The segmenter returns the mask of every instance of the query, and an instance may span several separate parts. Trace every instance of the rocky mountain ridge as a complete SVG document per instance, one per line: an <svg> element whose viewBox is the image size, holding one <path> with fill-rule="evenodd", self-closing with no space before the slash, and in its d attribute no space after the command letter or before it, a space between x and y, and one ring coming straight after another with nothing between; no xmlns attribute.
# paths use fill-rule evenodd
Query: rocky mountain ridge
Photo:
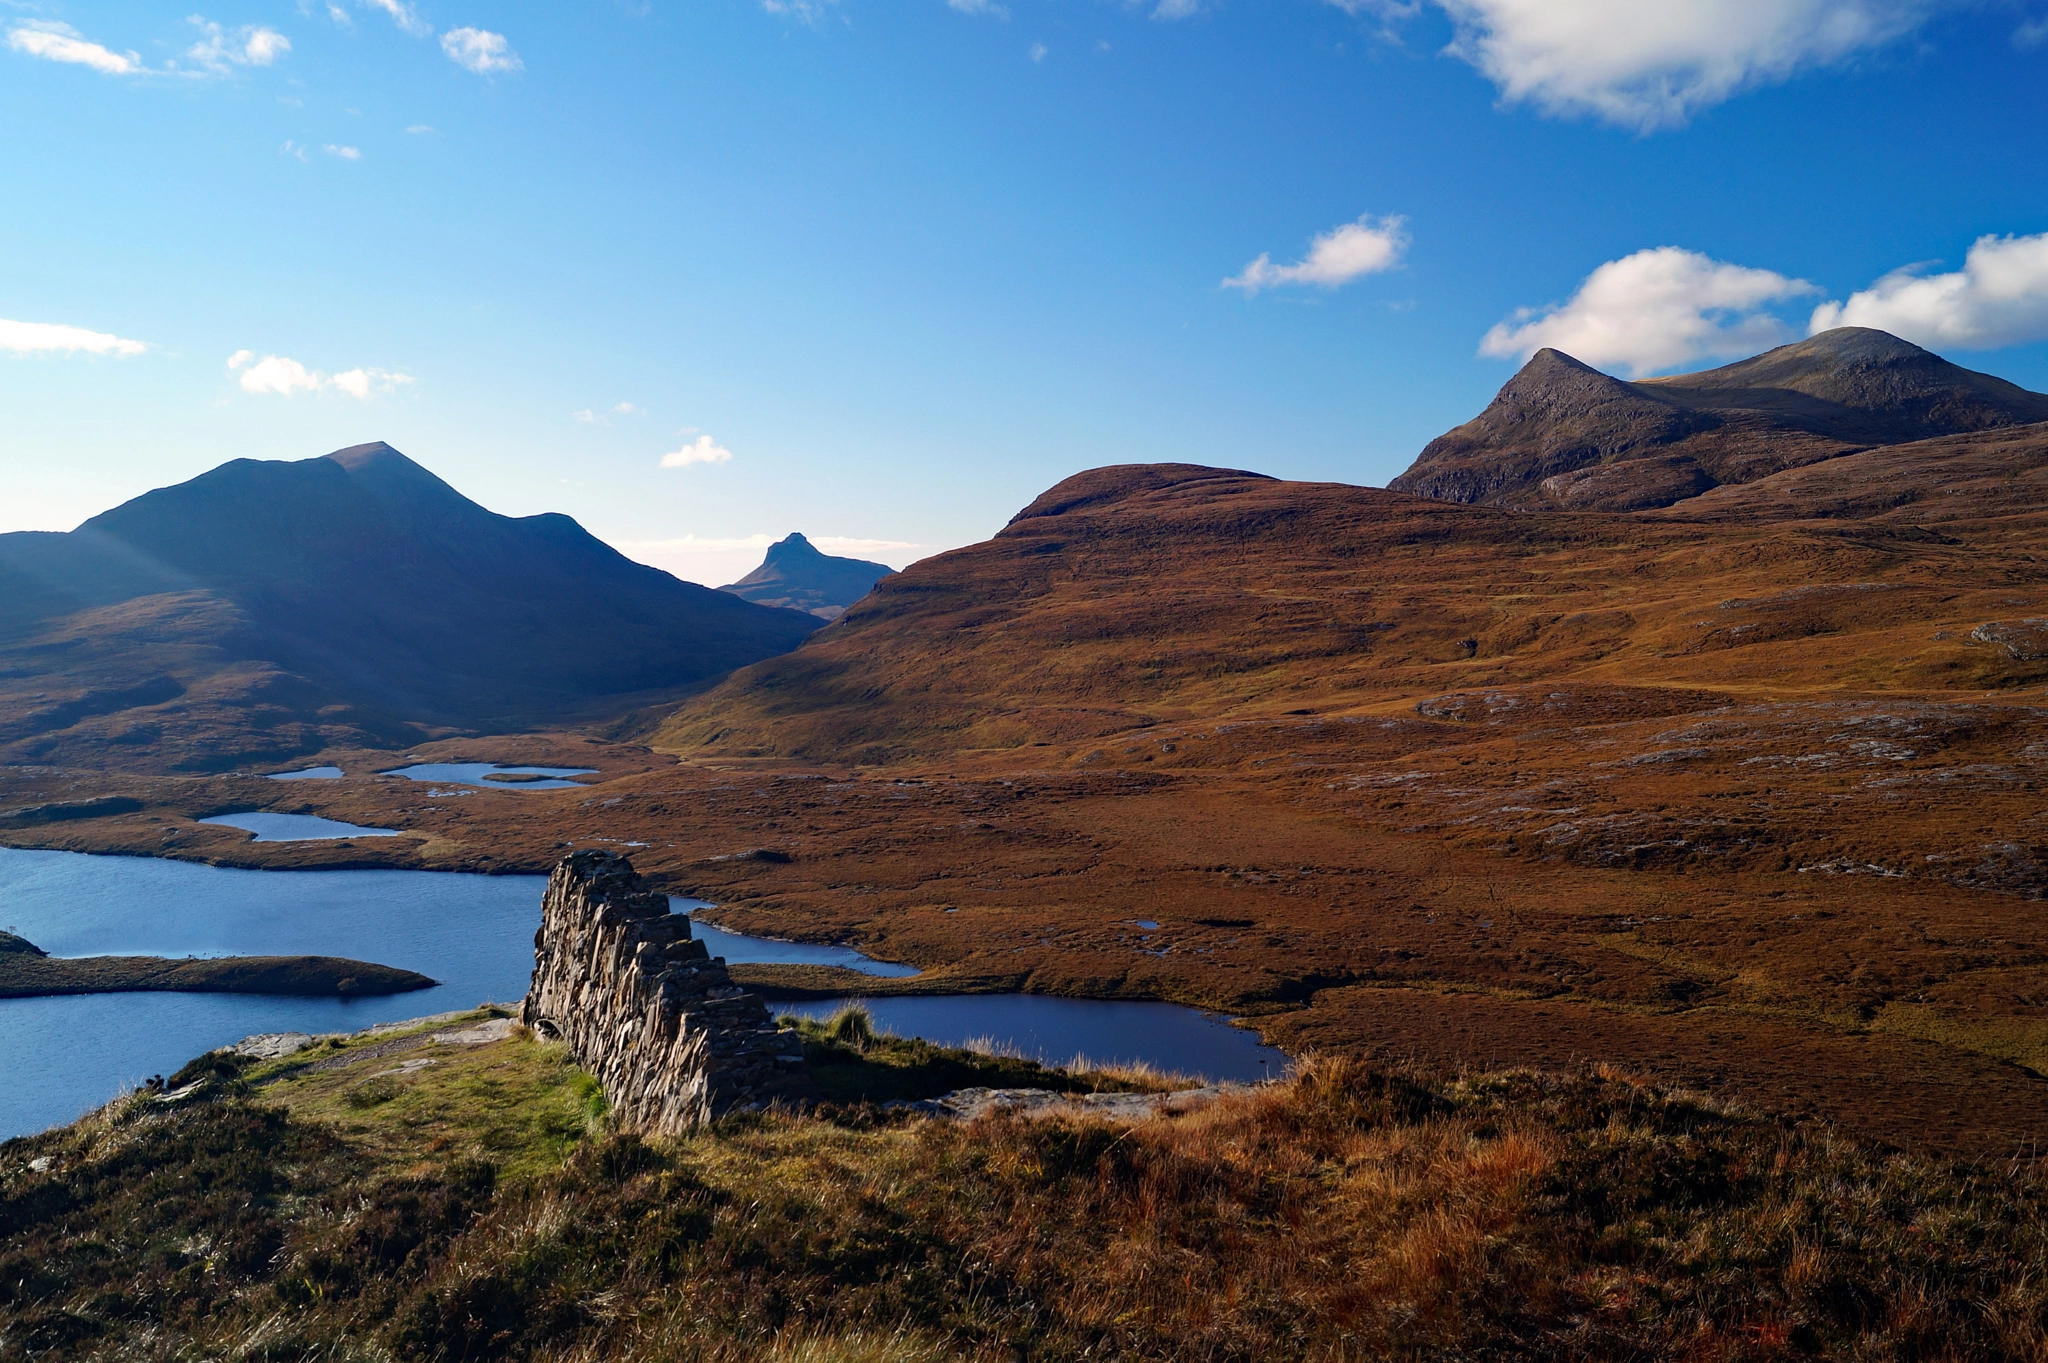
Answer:
<svg viewBox="0 0 2048 1363"><path fill-rule="evenodd" d="M1714 370L1628 382L1606 375L1553 348L1539 350L1478 417L1431 442L1389 489L1443 500L1531 509L1631 511L1673 505L1720 485L1749 483L1785 470L1864 449L2048 421L2048 396L1966 369L1885 332L1843 327Z"/></svg>

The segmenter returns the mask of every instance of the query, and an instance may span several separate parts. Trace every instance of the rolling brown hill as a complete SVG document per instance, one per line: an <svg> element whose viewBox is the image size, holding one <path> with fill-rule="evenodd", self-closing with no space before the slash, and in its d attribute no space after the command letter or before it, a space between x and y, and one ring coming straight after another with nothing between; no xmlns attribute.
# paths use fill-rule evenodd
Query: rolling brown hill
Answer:
<svg viewBox="0 0 2048 1363"><path fill-rule="evenodd" d="M913 565L795 653L746 668L681 708L655 741L696 769L658 779L694 805L624 796L610 828L686 833L667 874L720 902L733 925L787 936L850 937L964 985L1171 999L1255 1012L1268 1036L1297 1045L1391 1050L1445 1064L1618 1062L1849 1122L1890 1139L1986 1151L2048 1136L2048 823L2040 799L2048 773L2048 433L2035 426L1891 446L1795 468L1652 513L1537 515L1182 465L1096 470L1054 488L990 541ZM778 847L789 860L707 858L741 844Z"/></svg>
<svg viewBox="0 0 2048 1363"><path fill-rule="evenodd" d="M1538 352L1477 418L1434 440L1391 488L1450 501L1539 509L1630 510L1671 505L1722 484L1745 483L1791 468L1866 448L2048 421L2048 397L1958 366L1886 332L1842 327L1716 370L1624 383L1549 347Z"/></svg>
<svg viewBox="0 0 2048 1363"><path fill-rule="evenodd" d="M818 623L809 615L754 605L627 560L563 515L508 518L485 510L388 445L377 442L298 462L235 460L188 482L148 493L66 532L0 535L0 762L213 770L288 759L333 745L406 745L435 733L501 730L590 719L689 693L737 666L795 647Z"/></svg>

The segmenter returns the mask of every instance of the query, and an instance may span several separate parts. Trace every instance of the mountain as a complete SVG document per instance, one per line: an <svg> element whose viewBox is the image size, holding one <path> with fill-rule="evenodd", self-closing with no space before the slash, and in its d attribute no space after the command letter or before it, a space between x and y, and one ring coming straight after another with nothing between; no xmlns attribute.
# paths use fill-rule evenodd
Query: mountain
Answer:
<svg viewBox="0 0 2048 1363"><path fill-rule="evenodd" d="M794 533L769 548L762 565L737 582L718 589L761 605L801 610L828 621L836 619L850 606L868 594L878 580L896 571L884 564L822 554L800 533Z"/></svg>
<svg viewBox="0 0 2048 1363"><path fill-rule="evenodd" d="M429 730L496 731L591 717L695 690L734 668L795 647L818 625L814 617L747 603L628 560L561 514L511 518L485 510L388 445L376 442L297 462L236 459L190 481L142 495L68 532L0 534L0 761L222 768L289 757L339 743L409 744Z"/></svg>
<svg viewBox="0 0 2048 1363"><path fill-rule="evenodd" d="M1629 382L1611 378L1554 349L1541 349L1478 417L1431 442L1390 489L1444 500L1526 508L1629 510L1670 505L1722 484L1742 483L1856 450L2048 420L2048 396L1969 370L1882 331L1842 327L1717 370Z"/></svg>

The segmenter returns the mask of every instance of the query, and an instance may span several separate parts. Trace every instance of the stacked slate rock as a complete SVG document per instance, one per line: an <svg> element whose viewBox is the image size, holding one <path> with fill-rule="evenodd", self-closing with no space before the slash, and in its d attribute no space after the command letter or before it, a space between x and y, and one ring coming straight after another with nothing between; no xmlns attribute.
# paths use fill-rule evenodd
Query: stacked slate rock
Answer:
<svg viewBox="0 0 2048 1363"><path fill-rule="evenodd" d="M533 980L521 1016L538 1034L565 1041L578 1064L597 1079L621 1127L652 1135L680 1135L727 1111L816 1098L797 1034L777 1028L759 999L733 984L722 961L693 939L687 916L671 913L666 895L646 889L628 860L611 852L575 852L555 867L545 892Z"/></svg>

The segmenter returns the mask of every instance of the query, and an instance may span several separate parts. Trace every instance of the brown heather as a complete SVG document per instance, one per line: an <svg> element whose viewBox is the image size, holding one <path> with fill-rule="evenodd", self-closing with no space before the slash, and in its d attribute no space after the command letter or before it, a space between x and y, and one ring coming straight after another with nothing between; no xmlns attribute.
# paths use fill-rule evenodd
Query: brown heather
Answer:
<svg viewBox="0 0 2048 1363"><path fill-rule="evenodd" d="M1856 1144L1817 1126L1794 1127L1602 1071L1433 1078L1336 1058L1310 1061L1296 1078L1184 1116L1125 1126L1072 1118L941 1123L857 1104L725 1120L701 1136L657 1145L607 1133L555 1048L518 1037L381 1082L382 1055L333 1070L254 1070L212 1102L174 1109L130 1100L66 1129L0 1146L0 1358L740 1360L1545 1358L1734 1360L1793 1358L1986 1360L2041 1357L2048 1317L2043 1189L2032 1168L1944 1163ZM843 1046L812 1025L806 1048L850 1066L932 1061L890 1038ZM945 1059L999 1081L1023 1063L953 1051Z"/></svg>

